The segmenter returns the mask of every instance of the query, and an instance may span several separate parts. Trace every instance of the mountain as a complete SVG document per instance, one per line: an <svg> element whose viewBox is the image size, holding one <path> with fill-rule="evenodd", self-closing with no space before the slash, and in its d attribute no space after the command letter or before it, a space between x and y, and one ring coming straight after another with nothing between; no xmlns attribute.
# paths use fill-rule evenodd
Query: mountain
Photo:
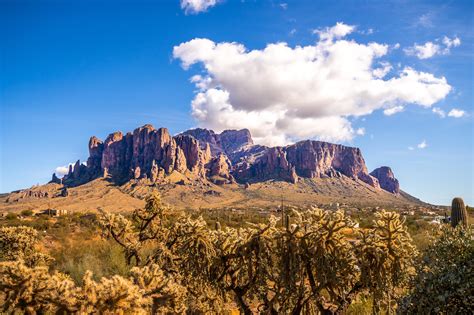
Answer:
<svg viewBox="0 0 474 315"><path fill-rule="evenodd" d="M7 204L24 200L66 198L90 194L90 198L100 200L102 189L104 194L116 194L115 199L120 199L119 194L126 194L122 199L140 198L156 189L167 195L172 203L176 203L178 198L185 206L217 206L241 202L251 195L255 199L266 200L271 203L283 197L307 203L316 202L333 202L343 198L353 203L378 202L391 204L400 203L417 203L416 199L401 191L397 180L389 167L380 167L369 173L360 149L326 142L307 140L284 146L270 147L254 144L249 130L226 130L220 133L201 128L189 130L172 137L166 128L157 129L148 124L127 133L114 132L103 141L94 136L89 139L89 157L85 165L79 161L69 167L69 172L61 180L54 173L50 184L14 193L4 198ZM64 193L68 188L72 193Z"/></svg>
<svg viewBox="0 0 474 315"><path fill-rule="evenodd" d="M103 142L93 135L89 142L89 156L86 166L77 161L75 165L70 167L69 173L63 178L62 183L71 186L79 185L99 177L110 177L119 183L133 179L148 178L153 183L165 181L167 176L174 172L193 175L216 183L225 184L235 181L242 184L260 182L270 180L281 180L295 183L301 178L325 178L346 176L355 180L359 180L377 189L384 189L392 193L399 193L398 186L395 190L388 181L389 177L395 179L392 172L388 175L378 169L369 174L360 149L331 143L308 140L282 147L270 147L255 145L248 130L227 130L217 134L211 130L201 129L192 129L173 137L166 128L155 129L150 125L146 125L124 135L120 132L111 133ZM378 177L383 179L385 185L381 188ZM55 176L53 182L61 182Z"/></svg>

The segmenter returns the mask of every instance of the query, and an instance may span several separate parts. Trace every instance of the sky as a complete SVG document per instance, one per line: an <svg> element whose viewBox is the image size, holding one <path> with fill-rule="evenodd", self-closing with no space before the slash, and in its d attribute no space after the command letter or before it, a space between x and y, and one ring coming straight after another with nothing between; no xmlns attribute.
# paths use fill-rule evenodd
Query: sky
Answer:
<svg viewBox="0 0 474 315"><path fill-rule="evenodd" d="M403 190L427 202L448 205L453 197L460 196L470 205L474 204L473 48L473 1L249 1L184 0L92 1L18 1L1 0L0 5L0 192L7 192L47 182L55 171L62 173L69 163L87 160L89 136L95 135L104 140L109 133L119 130L126 132L148 123L157 127L166 127L174 134L197 126L216 130L248 128L258 144L284 145L304 139L316 139L360 147L370 171L382 165L391 166Z"/></svg>

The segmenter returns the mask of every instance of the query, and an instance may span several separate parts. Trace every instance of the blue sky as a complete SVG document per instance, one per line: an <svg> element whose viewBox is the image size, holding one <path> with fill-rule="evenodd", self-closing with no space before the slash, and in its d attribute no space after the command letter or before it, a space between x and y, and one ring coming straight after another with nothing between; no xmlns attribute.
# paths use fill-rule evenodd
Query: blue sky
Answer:
<svg viewBox="0 0 474 315"><path fill-rule="evenodd" d="M214 128L239 127L247 123L262 143L286 143L304 138L324 139L360 147L370 170L382 165L390 165L400 182L402 189L426 201L438 204L449 204L453 196L462 196L470 205L474 204L473 133L473 1L280 1L222 1L202 12L181 8L179 1L150 1L0 1L0 42L1 172L0 191L5 192L48 181L56 168L79 159L86 160L88 139L93 134L103 139L114 130L130 131L145 123L168 127L173 134L197 126ZM335 59L318 65L309 56L317 51L322 51ZM367 78L368 70L381 70L388 65L386 76ZM354 85L337 84L347 75L354 76ZM313 65L318 73L328 72L326 77L313 76ZM397 82L400 78L412 78L413 82ZM332 84L327 89L317 90L328 82ZM200 75L201 80L189 81L195 75ZM403 74L403 69L413 69L411 74ZM382 80L384 92L376 89ZM305 47L304 52L300 54L297 46ZM370 69L358 69L368 63Z"/></svg>

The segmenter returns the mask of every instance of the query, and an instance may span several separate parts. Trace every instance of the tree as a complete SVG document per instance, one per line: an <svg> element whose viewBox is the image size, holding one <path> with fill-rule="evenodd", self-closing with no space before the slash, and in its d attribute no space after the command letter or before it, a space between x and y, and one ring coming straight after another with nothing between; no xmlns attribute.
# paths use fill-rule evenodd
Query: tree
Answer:
<svg viewBox="0 0 474 315"><path fill-rule="evenodd" d="M454 229L449 226L442 227L428 248L420 258L417 264L417 276L412 280L410 294L400 300L401 313L469 314L474 308L474 232L472 226L465 228L461 225Z"/></svg>

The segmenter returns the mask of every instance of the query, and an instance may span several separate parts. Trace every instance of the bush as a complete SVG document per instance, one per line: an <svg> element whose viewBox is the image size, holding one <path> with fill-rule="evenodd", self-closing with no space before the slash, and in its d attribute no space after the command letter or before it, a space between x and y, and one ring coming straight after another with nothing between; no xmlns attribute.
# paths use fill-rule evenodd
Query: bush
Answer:
<svg viewBox="0 0 474 315"><path fill-rule="evenodd" d="M472 227L464 228L460 226L455 229L445 225L438 233L437 237L431 244L420 258L417 267L417 274L412 283L410 294L401 300L401 313L422 313L427 314L431 313L452 314L470 314L474 308L474 232Z"/></svg>
<svg viewBox="0 0 474 315"><path fill-rule="evenodd" d="M22 210L21 213L22 216L31 216L33 215L33 211L31 210Z"/></svg>
<svg viewBox="0 0 474 315"><path fill-rule="evenodd" d="M17 219L17 215L14 213L10 212L6 215L6 219L12 221L10 220L14 220Z"/></svg>

